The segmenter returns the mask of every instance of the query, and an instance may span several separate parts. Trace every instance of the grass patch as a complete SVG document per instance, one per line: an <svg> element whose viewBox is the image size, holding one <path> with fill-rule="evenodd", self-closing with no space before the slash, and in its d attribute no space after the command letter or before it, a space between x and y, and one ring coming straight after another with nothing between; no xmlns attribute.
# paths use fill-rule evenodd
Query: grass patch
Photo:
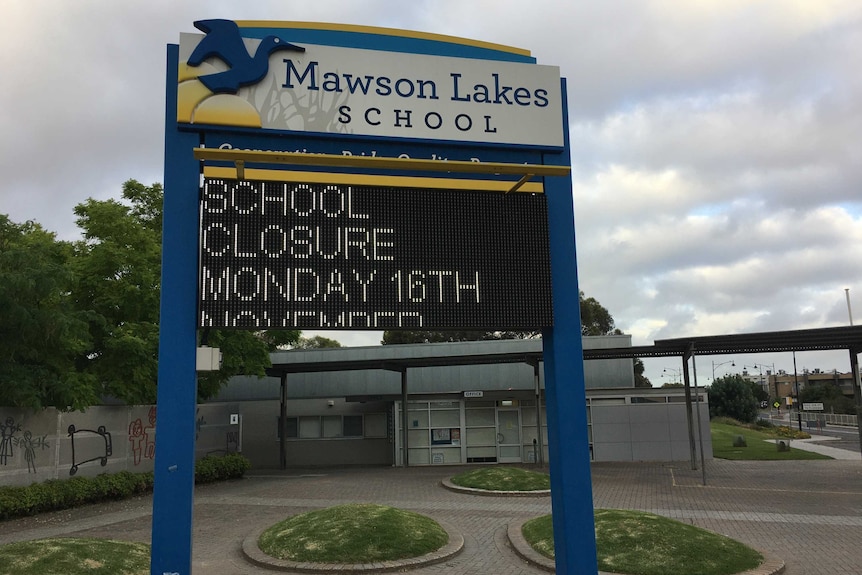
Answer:
<svg viewBox="0 0 862 575"><path fill-rule="evenodd" d="M448 534L437 522L419 514L386 506L369 504L348 504L311 512L291 517L267 529L260 537L258 543L261 550L272 557L300 562L331 563L366 563L415 557L437 550L448 542Z"/></svg>
<svg viewBox="0 0 862 575"><path fill-rule="evenodd" d="M691 565L697 565L698 575L730 575L754 568L762 562L763 558L758 552L735 540L703 529L650 513L625 510L595 510L595 518L598 564L600 570L633 575L686 575L691 573ZM526 522L523 527L523 534L528 543L537 551L546 557L554 558L553 530L551 516L547 515Z"/></svg>
<svg viewBox="0 0 862 575"><path fill-rule="evenodd" d="M789 451L778 451L776 446L777 436L773 434L755 429L728 423L723 423L711 421L711 433L713 452L713 456L717 458L736 460L810 460L831 459L830 457L816 453L793 448L791 439ZM734 447L734 438L740 435L744 436L747 447Z"/></svg>
<svg viewBox="0 0 862 575"><path fill-rule="evenodd" d="M453 484L463 487L495 491L533 491L550 489L550 479L548 474L517 468L492 466L494 467L485 467L460 474L450 478Z"/></svg>
<svg viewBox="0 0 862 575"><path fill-rule="evenodd" d="M53 538L7 544L0 547L0 575L150 575L150 548L147 544L99 539L65 538Z"/></svg>

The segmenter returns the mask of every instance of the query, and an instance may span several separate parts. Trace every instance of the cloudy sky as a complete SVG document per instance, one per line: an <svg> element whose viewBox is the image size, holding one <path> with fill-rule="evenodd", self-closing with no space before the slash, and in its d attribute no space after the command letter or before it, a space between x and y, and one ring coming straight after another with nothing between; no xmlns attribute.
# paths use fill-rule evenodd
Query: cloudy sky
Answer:
<svg viewBox="0 0 862 575"><path fill-rule="evenodd" d="M209 18L316 21L401 28L465 37L529 49L540 64L557 65L568 80L580 287L607 307L636 346L662 338L846 325L849 320L845 289L862 320L862 29L862 4L857 0L661 0L403 1L385 0L292 2L259 0L245 3L206 0L119 2L115 0L6 0L0 28L0 68L3 74L0 122L0 210L17 222L34 219L63 239L78 238L72 207L88 198L116 198L129 177L147 183L162 182L165 44L178 42L180 32L195 32L193 20ZM697 367L702 381L711 377L711 363L734 360L738 366L758 363L792 371L790 355L701 359ZM798 354L798 367L849 370L847 354ZM328 334L349 345L378 343L380 332ZM678 364L648 361L648 376L659 386ZM725 364L715 375L739 370Z"/></svg>

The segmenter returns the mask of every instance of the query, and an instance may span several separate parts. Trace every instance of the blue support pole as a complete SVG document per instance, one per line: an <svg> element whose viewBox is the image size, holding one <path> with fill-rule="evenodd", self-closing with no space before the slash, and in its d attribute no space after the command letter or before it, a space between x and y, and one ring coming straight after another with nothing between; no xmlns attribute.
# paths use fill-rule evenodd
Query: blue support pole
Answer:
<svg viewBox="0 0 862 575"><path fill-rule="evenodd" d="M162 265L154 497L153 506L151 575L191 575L195 447L196 377L196 324L199 165L193 156L193 148L199 144L197 134L179 132L176 127L178 46L169 44L167 54L166 95L165 171L163 212Z"/></svg>
<svg viewBox="0 0 862 575"><path fill-rule="evenodd" d="M543 347L545 367L546 404L556 571L557 575L598 574L587 424L586 401L575 239L574 214L571 179L567 177L545 178L545 189L548 205L554 316L554 327L543 331ZM564 153L557 155L545 155L545 164L568 165L570 156L565 80L561 80L563 100Z"/></svg>

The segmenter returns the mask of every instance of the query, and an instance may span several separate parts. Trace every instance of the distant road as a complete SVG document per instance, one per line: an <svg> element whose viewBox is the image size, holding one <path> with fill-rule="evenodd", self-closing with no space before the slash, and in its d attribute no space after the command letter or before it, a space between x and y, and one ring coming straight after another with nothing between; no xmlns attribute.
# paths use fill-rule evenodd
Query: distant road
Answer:
<svg viewBox="0 0 862 575"><path fill-rule="evenodd" d="M802 421L802 430L820 436L834 437L835 439L814 442L833 447L859 452L860 446L858 430L854 427L847 427L828 425L820 430L808 428L805 421ZM758 416L762 419L771 421L775 425L788 425L796 429L798 424L795 413L790 413L790 420L788 420L787 414L783 413L779 418L776 413L761 412Z"/></svg>

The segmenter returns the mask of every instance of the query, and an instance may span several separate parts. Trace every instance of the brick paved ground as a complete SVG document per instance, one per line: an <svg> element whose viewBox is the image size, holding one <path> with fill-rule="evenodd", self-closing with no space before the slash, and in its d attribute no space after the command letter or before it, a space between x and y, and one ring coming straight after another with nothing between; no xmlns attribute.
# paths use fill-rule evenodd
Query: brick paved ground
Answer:
<svg viewBox="0 0 862 575"><path fill-rule="evenodd" d="M690 470L687 463L671 464L629 463L592 465L595 507L648 510L728 535L779 557L787 563L787 575L849 575L862 573L862 468L860 461L740 462L717 460L707 463L706 486L699 471ZM249 564L240 554L241 541L251 532L292 514L346 502L377 502L417 511L448 522L465 536L465 551L446 562L413 571L419 575L436 573L459 575L544 573L515 556L505 536L506 525L514 519L550 513L550 499L481 497L452 492L439 487L439 481L465 468L424 467L405 470L388 468L271 472L259 472L241 481L197 488L195 502L194 575L243 575L266 572ZM106 537L142 541L149 541L151 497L0 523L0 543L56 535Z"/></svg>

